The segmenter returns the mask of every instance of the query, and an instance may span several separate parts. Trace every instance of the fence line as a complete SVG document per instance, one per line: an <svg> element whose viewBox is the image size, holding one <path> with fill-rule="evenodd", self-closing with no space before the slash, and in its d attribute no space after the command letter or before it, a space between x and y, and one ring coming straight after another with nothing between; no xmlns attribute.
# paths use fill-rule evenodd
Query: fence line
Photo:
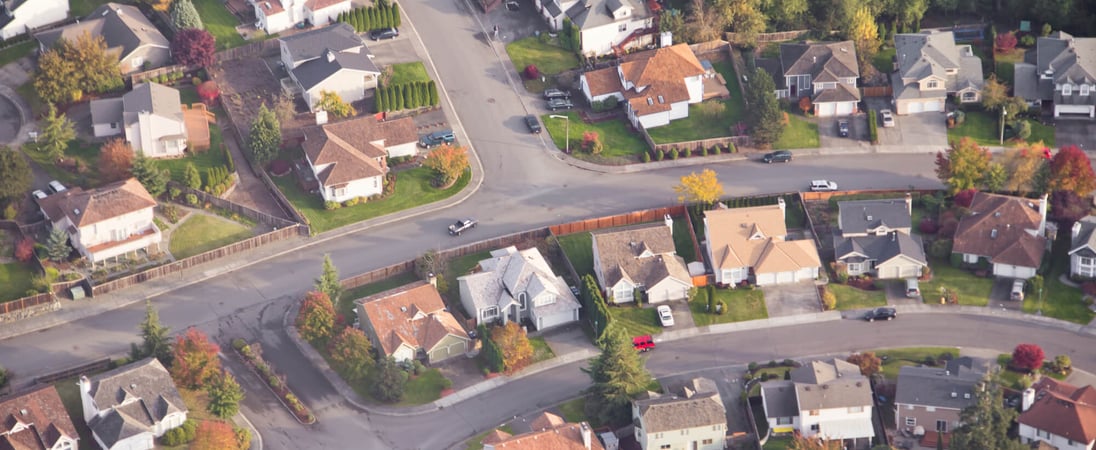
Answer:
<svg viewBox="0 0 1096 450"><path fill-rule="evenodd" d="M801 30L797 30L769 33L762 33L757 35L757 42L759 43L788 41L791 40L796 39L810 32L810 30L805 29ZM725 40L732 42L737 42L737 39L740 35L740 33L729 32L725 34Z"/></svg>
<svg viewBox="0 0 1096 450"><path fill-rule="evenodd" d="M704 54L718 52L722 51L726 47L730 45L726 40L716 40L695 44L688 45L695 55L699 57Z"/></svg>
<svg viewBox="0 0 1096 450"><path fill-rule="evenodd" d="M606 216L590 219L581 220L564 224L553 225L548 228L552 234L559 236L582 232L595 231L601 229L619 227L662 220L667 214L675 218L684 216L686 212L684 205L674 205L674 206L655 208L610 216Z"/></svg>
<svg viewBox="0 0 1096 450"><path fill-rule="evenodd" d="M50 303L54 301L54 296L50 293L40 293L33 295L24 297L14 300L2 303L0 303L0 315L4 315L25 309L41 305Z"/></svg>
<svg viewBox="0 0 1096 450"><path fill-rule="evenodd" d="M131 85L135 85L145 81L155 81L154 78L167 74L178 72L188 73L197 69L197 66L177 65L172 65L151 69L147 71L137 72L130 75Z"/></svg>
<svg viewBox="0 0 1096 450"><path fill-rule="evenodd" d="M192 194L196 196L200 202L209 202L214 206L252 219L256 221L274 227L279 228L290 227L298 224L297 223L280 217L273 216L264 212L258 211L248 207L213 195L204 191L196 190L175 182L169 182L169 186L180 189L183 195Z"/></svg>
<svg viewBox="0 0 1096 450"><path fill-rule="evenodd" d="M710 149L714 146L718 146L722 149L730 149L729 153L733 153L737 152L739 147L749 147L751 143L750 137L746 135L741 136L731 136L698 140L690 141L656 144L651 148L655 152L661 150L666 154L675 147L680 151L684 150L695 151L699 151L703 149Z"/></svg>
<svg viewBox="0 0 1096 450"><path fill-rule="evenodd" d="M250 44L221 51L214 54L215 63L220 63L225 61L260 55L279 48L279 39L269 39L264 41L254 42Z"/></svg>
<svg viewBox="0 0 1096 450"><path fill-rule="evenodd" d="M861 88L862 93L862 97L888 97L892 96L893 92L892 86L865 86Z"/></svg>
<svg viewBox="0 0 1096 450"><path fill-rule="evenodd" d="M109 357L99 360L64 369L34 378L35 383L49 383L87 373L105 370L111 366L111 360Z"/></svg>

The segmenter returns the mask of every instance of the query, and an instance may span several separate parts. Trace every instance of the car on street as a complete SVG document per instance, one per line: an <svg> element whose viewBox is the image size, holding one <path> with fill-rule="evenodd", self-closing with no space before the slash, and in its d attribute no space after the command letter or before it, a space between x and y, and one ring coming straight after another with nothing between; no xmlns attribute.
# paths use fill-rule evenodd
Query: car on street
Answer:
<svg viewBox="0 0 1096 450"><path fill-rule="evenodd" d="M449 225L448 230L449 234L453 236L459 236L463 232L469 229L476 227L477 223L476 219L470 218L465 218L457 221L453 224Z"/></svg>
<svg viewBox="0 0 1096 450"><path fill-rule="evenodd" d="M641 336L637 336L633 338L633 346L637 351L641 352L645 352L654 349L656 345L651 335L645 335Z"/></svg>
<svg viewBox="0 0 1096 450"><path fill-rule="evenodd" d="M556 98L570 98L571 94L569 92L554 88L549 88L544 91L543 94L544 99L548 100Z"/></svg>
<svg viewBox="0 0 1096 450"><path fill-rule="evenodd" d="M436 131L423 136L420 138L419 145L424 148L432 148L447 143L453 143L455 140L455 136L452 130L443 130L439 131Z"/></svg>
<svg viewBox="0 0 1096 450"><path fill-rule="evenodd" d="M897 317L897 312L895 308L889 307L881 307L868 311L864 316L864 321L873 322L876 320L892 320Z"/></svg>
<svg viewBox="0 0 1096 450"><path fill-rule="evenodd" d="M505 3L506 8L510 11L518 11L520 10L520 6L518 2L514 0L510 0Z"/></svg>
<svg viewBox="0 0 1096 450"><path fill-rule="evenodd" d="M540 123L535 115L528 115L524 117L524 121L528 128L531 133L536 134L541 133L542 129Z"/></svg>
<svg viewBox="0 0 1096 450"><path fill-rule="evenodd" d="M657 307L657 310L660 322L663 327L671 327L674 325L674 321L671 308L666 305L661 305Z"/></svg>
<svg viewBox="0 0 1096 450"><path fill-rule="evenodd" d="M53 180L48 183L49 190L53 193L58 193L66 191L68 189L62 184L58 180Z"/></svg>
<svg viewBox="0 0 1096 450"><path fill-rule="evenodd" d="M42 199L46 197L47 197L47 195L44 191L40 190L35 190L32 192L32 196L36 199Z"/></svg>
<svg viewBox="0 0 1096 450"><path fill-rule="evenodd" d="M1013 282L1010 292L1010 300L1015 301L1024 301L1024 293L1025 281L1021 279L1018 279Z"/></svg>
<svg viewBox="0 0 1096 450"><path fill-rule="evenodd" d="M849 131L849 121L846 119L840 119L837 123L838 129L838 133L840 137L848 137L850 132Z"/></svg>
<svg viewBox="0 0 1096 450"><path fill-rule="evenodd" d="M574 107L573 103L570 99L566 98L552 98L547 101L547 107L549 110L554 111L561 109L570 109Z"/></svg>
<svg viewBox="0 0 1096 450"><path fill-rule="evenodd" d="M790 151L782 150L768 153L763 156L762 161L766 163L781 162L790 162L792 159L792 154Z"/></svg>
<svg viewBox="0 0 1096 450"><path fill-rule="evenodd" d="M399 32L398 28L390 27L386 28L376 29L369 32L369 35L372 40L376 41L388 39L393 39L399 36Z"/></svg>
<svg viewBox="0 0 1096 450"><path fill-rule="evenodd" d="M836 182L828 180L812 180L810 186L810 190L813 192L821 192L836 191L838 188Z"/></svg>
<svg viewBox="0 0 1096 450"><path fill-rule="evenodd" d="M882 126L886 128L893 127L896 125L894 119L892 111L888 109L885 109L880 111L881 116L882 120Z"/></svg>

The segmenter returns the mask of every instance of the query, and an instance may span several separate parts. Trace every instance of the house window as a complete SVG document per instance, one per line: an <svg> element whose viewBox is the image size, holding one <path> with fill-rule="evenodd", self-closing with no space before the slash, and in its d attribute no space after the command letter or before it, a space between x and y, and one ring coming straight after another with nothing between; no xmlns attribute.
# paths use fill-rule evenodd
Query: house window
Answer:
<svg viewBox="0 0 1096 450"><path fill-rule="evenodd" d="M861 272L862 268L862 264L860 263L848 263L847 268L847 269L850 274L857 273L857 274Z"/></svg>
<svg viewBox="0 0 1096 450"><path fill-rule="evenodd" d="M1080 84L1080 95L1083 96L1088 96L1090 91L1090 86L1086 84L1082 84L1081 86Z"/></svg>
<svg viewBox="0 0 1096 450"><path fill-rule="evenodd" d="M518 298L520 306L519 305L520 310L524 310L527 309L528 301L528 297L527 292L523 292L519 293Z"/></svg>
<svg viewBox="0 0 1096 450"><path fill-rule="evenodd" d="M118 123L110 123L110 128L113 129L117 129L118 127Z"/></svg>
<svg viewBox="0 0 1096 450"><path fill-rule="evenodd" d="M706 440L702 440L702 445L709 445L713 443L713 439L704 439Z"/></svg>
<svg viewBox="0 0 1096 450"><path fill-rule="evenodd" d="M687 435L688 435L688 430L686 429L682 430L681 429L681 434L682 436Z"/></svg>
<svg viewBox="0 0 1096 450"><path fill-rule="evenodd" d="M669 444L664 444L660 446L660 449L670 449L671 447L671 445Z"/></svg>
<svg viewBox="0 0 1096 450"><path fill-rule="evenodd" d="M344 187L342 188L332 188L332 196L337 197L341 197L345 195L346 193L346 188Z"/></svg>
<svg viewBox="0 0 1096 450"><path fill-rule="evenodd" d="M863 406L855 406L853 407L849 407L847 410L848 413L861 413L865 410Z"/></svg>
<svg viewBox="0 0 1096 450"><path fill-rule="evenodd" d="M976 93L967 91L969 92L964 92L962 97L964 101L974 101L976 97Z"/></svg>
<svg viewBox="0 0 1096 450"><path fill-rule="evenodd" d="M625 22L618 27L618 31L623 32L627 30L627 25Z"/></svg>
<svg viewBox="0 0 1096 450"><path fill-rule="evenodd" d="M963 262L973 264L978 262L978 255L970 254L963 254Z"/></svg>
<svg viewBox="0 0 1096 450"><path fill-rule="evenodd" d="M498 316L498 306L489 306L491 307L484 308L482 312L482 319L487 320L485 319L490 319Z"/></svg>
<svg viewBox="0 0 1096 450"><path fill-rule="evenodd" d="M818 432L820 429L820 425L816 423L810 426L810 430L814 432Z"/></svg>
<svg viewBox="0 0 1096 450"><path fill-rule="evenodd" d="M945 420L937 420L936 423L936 431L944 433L948 432L948 425L947 427L948 422Z"/></svg>
<svg viewBox="0 0 1096 450"><path fill-rule="evenodd" d="M1072 91L1072 85L1068 84L1063 84L1062 87L1062 94L1063 96L1067 96L1071 95Z"/></svg>
<svg viewBox="0 0 1096 450"><path fill-rule="evenodd" d="M934 89L938 88L938 82L934 80L932 80L927 83L927 88L930 89Z"/></svg>
<svg viewBox="0 0 1096 450"><path fill-rule="evenodd" d="M1037 429L1036 432L1036 436L1048 439L1050 438L1050 434L1048 431Z"/></svg>
<svg viewBox="0 0 1096 450"><path fill-rule="evenodd" d="M1081 257L1080 260L1080 264L1083 265L1092 265L1094 260L1094 258L1088 257Z"/></svg>
<svg viewBox="0 0 1096 450"><path fill-rule="evenodd" d="M632 300L632 289L627 286L620 286L615 289L613 297L614 296L615 300L624 302Z"/></svg>
<svg viewBox="0 0 1096 450"><path fill-rule="evenodd" d="M777 420L777 424L780 425L789 425L793 423L792 417L778 417Z"/></svg>
<svg viewBox="0 0 1096 450"><path fill-rule="evenodd" d="M908 416L906 417L905 418L905 425L909 427L917 426L916 425L917 422L916 417L912 417Z"/></svg>
<svg viewBox="0 0 1096 450"><path fill-rule="evenodd" d="M131 60L131 64L133 68L141 68L144 63L144 59L140 57L136 57Z"/></svg>

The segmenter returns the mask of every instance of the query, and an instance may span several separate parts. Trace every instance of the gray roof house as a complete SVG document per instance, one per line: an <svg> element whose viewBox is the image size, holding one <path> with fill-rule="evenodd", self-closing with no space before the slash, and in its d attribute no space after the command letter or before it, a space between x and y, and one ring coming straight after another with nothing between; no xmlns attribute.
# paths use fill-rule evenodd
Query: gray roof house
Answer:
<svg viewBox="0 0 1096 450"><path fill-rule="evenodd" d="M919 277L927 263L923 242L920 236L910 234L912 199L908 194L905 199L879 199L839 202L838 230L834 236L834 251L835 261L842 263L850 276L871 274L879 278L902 278Z"/></svg>
<svg viewBox="0 0 1096 450"><path fill-rule="evenodd" d="M634 302L634 290L639 289L644 291L647 302L652 304L673 300L684 299L692 285L692 281L683 259L676 254L671 228L672 222L665 224L649 225L624 230L593 233L592 237L594 269L597 280L605 292L605 299L612 303Z"/></svg>
<svg viewBox="0 0 1096 450"><path fill-rule="evenodd" d="M712 380L704 378L695 378L682 388L680 395L665 395L649 392L633 402L632 412L635 438L643 449L686 448L701 450L716 450L723 449L727 425L727 412L717 388Z"/></svg>
<svg viewBox="0 0 1096 450"><path fill-rule="evenodd" d="M910 431L919 426L930 432L951 433L960 423L960 411L974 403L974 394L988 370L986 361L965 357L949 361L946 367L906 366L901 368L897 380L897 388L895 396L896 424L897 429Z"/></svg>
<svg viewBox="0 0 1096 450"><path fill-rule="evenodd" d="M120 71L125 74L166 65L170 60L170 42L141 12L137 7L118 3L106 3L92 11L89 15L73 24L36 34L40 51L45 51L53 47L58 40L63 39L74 41L85 33L104 38L108 51L118 55Z"/></svg>
<svg viewBox="0 0 1096 450"><path fill-rule="evenodd" d="M373 56L362 39L349 24L341 23L293 35L279 39L281 59L292 80L300 90L310 110L314 110L324 91L336 92L343 101L350 103L363 100L367 90L376 88L381 71L372 60Z"/></svg>
<svg viewBox="0 0 1096 450"><path fill-rule="evenodd" d="M781 44L779 59L763 62L759 61L757 65L770 72L777 87L776 94L778 98L797 99L801 97L810 97L814 108L814 114L821 117L850 115L856 113L861 96L856 84L860 76L855 47L852 41Z"/></svg>
<svg viewBox="0 0 1096 450"><path fill-rule="evenodd" d="M94 136L99 137L121 135L129 142L135 152L143 152L146 156L154 158L181 156L187 147L188 133L178 90L152 82L137 84L132 90L121 97L96 100L90 102L91 119Z"/></svg>
<svg viewBox="0 0 1096 450"><path fill-rule="evenodd" d="M1047 37L1038 38L1036 49L1036 64L1017 64L1015 76L1016 82L1016 95L1021 96L1033 103L1053 102L1054 117L1058 117L1063 114L1096 117L1096 75L1096 38L1085 37L1079 38L1058 30Z"/></svg>
<svg viewBox="0 0 1096 450"><path fill-rule="evenodd" d="M154 439L171 429L183 425L188 411L169 373L156 358L148 358L92 377L81 377L79 381L84 418L92 432L95 439L103 449L154 449Z"/></svg>
<svg viewBox="0 0 1096 450"><path fill-rule="evenodd" d="M1071 230L1071 244L1069 252L1070 258L1070 275L1087 278L1096 278L1096 216L1089 215L1074 223Z"/></svg>
<svg viewBox="0 0 1096 450"><path fill-rule="evenodd" d="M895 35L896 61L897 72L891 76L896 113L904 115L925 112L943 112L947 95L953 95L959 103L979 102L984 82L980 57L975 56L970 45L956 45L953 32L926 31L920 33Z"/></svg>
<svg viewBox="0 0 1096 450"><path fill-rule="evenodd" d="M872 392L868 379L861 374L857 366L839 359L822 361L813 361L790 371L790 380L767 381L761 384L762 400L766 418L773 432L783 434L797 431L806 437L818 437L837 440L849 440L870 443L875 434L871 419L873 406Z"/></svg>
<svg viewBox="0 0 1096 450"><path fill-rule="evenodd" d="M479 261L478 267L481 271L457 278L462 303L467 313L475 319L477 325L500 320L504 323L511 321L531 323L535 329L540 330L574 322L579 319L580 304L562 277L554 274L550 266L535 247L524 250L512 246L490 252L491 258Z"/></svg>
<svg viewBox="0 0 1096 450"><path fill-rule="evenodd" d="M652 14L643 0L534 0L534 5L553 30L561 30L566 19L579 29L581 46L580 53L586 56L599 56L611 54L622 55L627 49L644 48L654 43L657 32L656 16Z"/></svg>

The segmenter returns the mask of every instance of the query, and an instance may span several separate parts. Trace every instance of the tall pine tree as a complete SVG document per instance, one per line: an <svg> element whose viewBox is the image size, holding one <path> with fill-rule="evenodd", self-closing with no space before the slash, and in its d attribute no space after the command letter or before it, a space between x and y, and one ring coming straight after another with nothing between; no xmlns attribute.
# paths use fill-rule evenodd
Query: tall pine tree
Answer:
<svg viewBox="0 0 1096 450"><path fill-rule="evenodd" d="M1011 408L1006 408L1001 400L1000 381L996 373L987 376L983 381L982 388L975 391L973 404L962 411L960 415L961 425L955 429L950 442L950 448L972 450L1020 450L1029 448L1008 436L1009 429L1019 413Z"/></svg>
<svg viewBox="0 0 1096 450"><path fill-rule="evenodd" d="M160 361L165 367L170 367L173 359L171 344L172 344L169 334L170 328L162 325L159 320L158 313L149 300L146 300L146 316L139 327L142 340L139 348L140 358L150 357L154 357Z"/></svg>
<svg viewBox="0 0 1096 450"><path fill-rule="evenodd" d="M593 383L587 392L586 414L597 417L604 424L622 424L628 421L630 416L630 402L637 395L645 391L651 382L651 376L644 367L644 363L623 331L618 326L610 326L602 340L602 353L583 371L590 375Z"/></svg>
<svg viewBox="0 0 1096 450"><path fill-rule="evenodd" d="M315 287L317 291L325 293L330 299L332 303L337 304L343 289L340 283L338 271L330 258L329 254L325 254L321 273L320 277L315 280Z"/></svg>

